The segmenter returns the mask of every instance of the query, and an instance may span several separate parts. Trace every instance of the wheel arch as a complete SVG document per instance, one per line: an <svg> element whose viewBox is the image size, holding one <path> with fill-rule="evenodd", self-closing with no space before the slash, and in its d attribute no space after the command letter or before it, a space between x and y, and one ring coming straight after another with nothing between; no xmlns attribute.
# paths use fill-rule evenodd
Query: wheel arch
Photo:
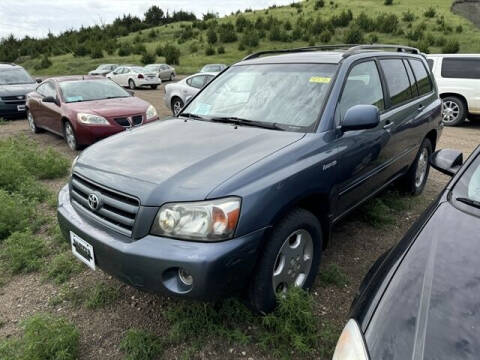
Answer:
<svg viewBox="0 0 480 360"><path fill-rule="evenodd" d="M444 92L446 93L442 93L439 95L442 100L447 97L456 97L462 100L464 103L466 107L466 111L468 114L468 102L465 96L461 94L453 92Z"/></svg>
<svg viewBox="0 0 480 360"><path fill-rule="evenodd" d="M425 138L429 140L432 146L432 152L434 152L436 148L437 142L437 131L436 129L432 129L426 134Z"/></svg>

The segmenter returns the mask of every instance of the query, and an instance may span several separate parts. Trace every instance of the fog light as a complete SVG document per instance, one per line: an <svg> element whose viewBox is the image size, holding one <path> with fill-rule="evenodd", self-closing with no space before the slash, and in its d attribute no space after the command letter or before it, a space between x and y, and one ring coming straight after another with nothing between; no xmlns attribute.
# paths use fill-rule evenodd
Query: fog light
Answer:
<svg viewBox="0 0 480 360"><path fill-rule="evenodd" d="M179 278L184 285L191 286L193 283L193 276L186 270L182 268L179 268L178 273Z"/></svg>

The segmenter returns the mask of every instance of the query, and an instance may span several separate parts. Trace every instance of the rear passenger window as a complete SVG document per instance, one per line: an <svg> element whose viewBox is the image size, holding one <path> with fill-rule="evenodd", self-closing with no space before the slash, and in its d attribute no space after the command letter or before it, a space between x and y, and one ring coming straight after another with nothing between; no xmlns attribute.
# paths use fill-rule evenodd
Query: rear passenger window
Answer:
<svg viewBox="0 0 480 360"><path fill-rule="evenodd" d="M393 106L400 104L408 100L412 97L409 79L404 65L401 59L388 59L384 60L380 60L381 65L385 76L391 100Z"/></svg>
<svg viewBox="0 0 480 360"><path fill-rule="evenodd" d="M346 81L337 111L337 116L343 117L348 109L356 105L376 105L380 110L384 110L384 103L382 87L377 67L374 61L367 61L354 66L350 72Z"/></svg>
<svg viewBox="0 0 480 360"><path fill-rule="evenodd" d="M423 95L428 93L433 90L431 80L424 65L420 60L416 60L410 59L409 61L411 65L416 79L419 95Z"/></svg>
<svg viewBox="0 0 480 360"><path fill-rule="evenodd" d="M457 78L476 79L480 79L480 58L444 58L442 62L441 76L445 78Z"/></svg>
<svg viewBox="0 0 480 360"><path fill-rule="evenodd" d="M415 97L419 95L418 93L415 76L414 75L412 71L412 69L407 60L403 60L404 65L407 71L408 76L410 81L410 87L412 96Z"/></svg>

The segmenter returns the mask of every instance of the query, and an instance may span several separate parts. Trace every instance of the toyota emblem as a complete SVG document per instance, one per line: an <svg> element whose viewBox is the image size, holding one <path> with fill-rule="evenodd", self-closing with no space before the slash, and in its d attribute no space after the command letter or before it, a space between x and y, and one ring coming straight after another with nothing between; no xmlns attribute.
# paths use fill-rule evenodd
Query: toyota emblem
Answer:
<svg viewBox="0 0 480 360"><path fill-rule="evenodd" d="M88 195L88 204L91 209L91 210L96 211L100 206L100 200L98 196L96 194L92 193Z"/></svg>

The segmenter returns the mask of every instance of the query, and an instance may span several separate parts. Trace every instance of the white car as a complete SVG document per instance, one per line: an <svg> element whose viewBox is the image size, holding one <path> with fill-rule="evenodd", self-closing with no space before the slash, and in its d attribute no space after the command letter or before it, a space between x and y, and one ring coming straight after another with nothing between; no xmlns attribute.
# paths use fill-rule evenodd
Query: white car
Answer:
<svg viewBox="0 0 480 360"><path fill-rule="evenodd" d="M217 75L216 73L197 73L181 80L175 83L165 85L165 92L164 101L166 106L172 110L173 115L177 115L181 110L189 99L195 95Z"/></svg>
<svg viewBox="0 0 480 360"><path fill-rule="evenodd" d="M162 82L155 72L151 72L143 67L137 66L120 66L112 72L106 75L107 78L112 80L121 86L128 87L133 90L139 87L150 87L155 90Z"/></svg>
<svg viewBox="0 0 480 360"><path fill-rule="evenodd" d="M176 73L175 68L167 64L150 64L145 66L145 70L146 68L149 72L153 72L156 73L159 78L163 81L164 80L173 81L176 75Z"/></svg>
<svg viewBox="0 0 480 360"><path fill-rule="evenodd" d="M434 76L439 90L439 94L443 101L442 111L444 124L448 126L453 126L460 125L467 117L471 120L480 120L480 54L433 54L427 56L427 60Z"/></svg>

